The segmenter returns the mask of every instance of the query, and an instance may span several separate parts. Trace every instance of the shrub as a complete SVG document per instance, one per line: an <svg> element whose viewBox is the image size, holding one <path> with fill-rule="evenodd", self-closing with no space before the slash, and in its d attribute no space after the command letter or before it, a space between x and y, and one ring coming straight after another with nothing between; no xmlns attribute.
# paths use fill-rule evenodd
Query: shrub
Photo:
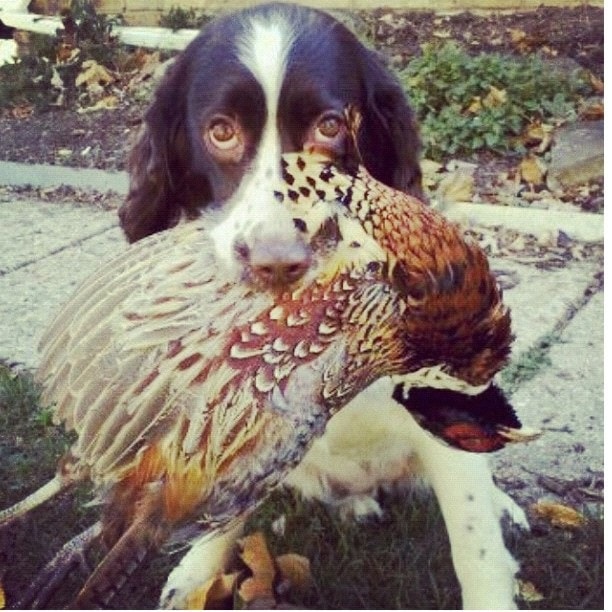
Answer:
<svg viewBox="0 0 612 612"><path fill-rule="evenodd" d="M172 7L168 12L162 15L159 20L159 26L171 29L174 31L187 28L194 29L199 29L211 19L210 15L203 11L197 11L193 8L187 9L183 9L179 7Z"/></svg>
<svg viewBox="0 0 612 612"><path fill-rule="evenodd" d="M116 61L121 51L121 46L112 35L112 28L116 20L97 14L92 0L72 0L69 13L74 23L74 43L78 53L62 61L58 61L58 55L65 51L65 43L62 39L63 31L54 37L30 33L28 53L14 64L6 64L0 67L0 107L7 107L31 104L35 107L43 110L56 103L61 91L64 102L72 100L78 96L74 80L81 70L82 63L89 59L116 69Z"/></svg>
<svg viewBox="0 0 612 612"><path fill-rule="evenodd" d="M471 56L454 43L440 45L426 45L421 56L412 60L400 74L400 78L411 100L422 129L425 155L434 159L455 155L468 155L485 148L501 153L522 148L517 137L528 123L538 120L569 119L574 117L577 103L581 95L589 90L586 79L579 71L571 74L557 70L536 57L522 58L492 53Z"/></svg>
<svg viewBox="0 0 612 612"><path fill-rule="evenodd" d="M53 76L53 62L50 58L55 55L55 47L51 38L42 35L32 34L30 38L30 53L17 62L0 66L0 107L9 106L16 106L29 103L37 107L46 106L50 100L50 93L52 89L51 83Z"/></svg>

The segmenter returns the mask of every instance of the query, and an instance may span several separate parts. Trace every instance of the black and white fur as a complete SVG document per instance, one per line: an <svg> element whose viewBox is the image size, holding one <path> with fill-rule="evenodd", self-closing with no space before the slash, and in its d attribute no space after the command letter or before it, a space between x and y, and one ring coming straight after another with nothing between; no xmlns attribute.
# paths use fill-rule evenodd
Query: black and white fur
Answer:
<svg viewBox="0 0 612 612"><path fill-rule="evenodd" d="M131 192L120 214L127 237L132 241L198 215L206 206L218 206L226 214L213 233L216 245L230 272L250 267L268 279L270 261L281 269L279 279L307 264L294 221L271 195L280 177L282 152L321 149L347 164L361 162L383 183L420 196L419 137L401 88L374 53L365 49L346 28L325 13L291 5L269 4L228 15L209 25L184 51L161 83L130 161ZM444 515L465 608L513 609L516 562L504 546L499 519L507 511L520 526L527 526L523 512L494 485L485 457L446 448L422 430L402 406L392 400L393 382L383 378L336 415L287 482L307 496L336 504L346 513L359 517L381 513L375 495L380 486L402 484L424 477L434 489ZM182 607L189 592L225 567L243 524L237 523L222 535L197 541L170 576L161 596L163 606ZM357 108L363 119L355 143L343 118L347 107Z"/></svg>

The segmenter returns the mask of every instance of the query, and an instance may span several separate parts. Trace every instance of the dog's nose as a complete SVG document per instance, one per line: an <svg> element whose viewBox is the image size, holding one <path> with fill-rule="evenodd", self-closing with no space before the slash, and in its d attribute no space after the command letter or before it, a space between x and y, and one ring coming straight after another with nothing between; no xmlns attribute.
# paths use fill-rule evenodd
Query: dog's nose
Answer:
<svg viewBox="0 0 612 612"><path fill-rule="evenodd" d="M310 266L311 258L310 248L297 238L291 239L277 239L273 240L269 238L256 241L248 251L246 259L254 277L265 286L274 287L281 287L289 285L301 279L305 274Z"/></svg>

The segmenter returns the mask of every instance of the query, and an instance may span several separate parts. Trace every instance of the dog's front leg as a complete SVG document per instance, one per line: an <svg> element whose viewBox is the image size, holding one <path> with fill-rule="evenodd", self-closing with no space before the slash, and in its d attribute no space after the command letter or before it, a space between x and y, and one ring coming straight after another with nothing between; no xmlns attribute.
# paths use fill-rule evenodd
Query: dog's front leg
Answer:
<svg viewBox="0 0 612 612"><path fill-rule="evenodd" d="M443 445L421 430L415 433L418 443L415 447L425 473L438 499L448 532L451 545L454 567L461 586L464 609L514 609L515 575L519 566L506 548L503 541L497 497L498 491L493 481L486 457L452 449Z"/></svg>
<svg viewBox="0 0 612 612"><path fill-rule="evenodd" d="M203 587L209 579L224 572L235 551L236 542L242 533L245 519L240 517L224 532L214 534L206 533L199 538L195 540L180 562L169 575L160 598L160 609L190 609L194 603L189 601L198 589Z"/></svg>

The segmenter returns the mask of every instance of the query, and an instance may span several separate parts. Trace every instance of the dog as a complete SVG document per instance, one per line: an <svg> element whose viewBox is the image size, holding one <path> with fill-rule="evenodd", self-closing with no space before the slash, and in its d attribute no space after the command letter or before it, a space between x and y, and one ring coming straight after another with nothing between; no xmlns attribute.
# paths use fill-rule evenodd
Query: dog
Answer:
<svg viewBox="0 0 612 612"><path fill-rule="evenodd" d="M320 150L346 166L362 163L375 178L390 186L422 198L419 136L415 119L400 84L376 53L368 49L344 26L323 11L274 2L229 14L210 22L177 59L161 81L129 159L130 192L120 211L121 226L130 242L196 217L209 206L221 209L225 215L212 234L229 276L247 271L265 285L291 283L308 270L308 253L301 242L299 226L270 195L281 174L280 157L284 152ZM390 379L382 379L358 396L331 420L323 437L317 440L286 482L306 496L338 506L343 513L361 518L382 513L375 496L380 487L401 486L426 478L438 498L449 535L454 565L461 587L464 608L514 609L514 578L518 565L503 543L500 519L505 512L520 526L527 528L525 514L494 484L485 457L447 448L420 428L406 410L392 399L394 387ZM215 539L205 538L194 545L169 577L160 599L163 607L183 607L188 593L225 567L243 525L239 524ZM352 133L346 109L357 109L360 119L358 132ZM380 407L376 412L367 409L374 402Z"/></svg>
<svg viewBox="0 0 612 612"><path fill-rule="evenodd" d="M347 164L362 162L374 177L395 188L422 197L418 133L413 115L401 87L376 54L366 49L348 30L325 13L289 5L269 4L228 15L210 23L186 49L166 74L145 117L143 130L129 158L130 190L125 204L120 211L120 222L130 242L196 216L205 206L227 205L231 198L247 192L250 204L235 208L215 234L218 248L228 263L252 267L263 274L272 271L283 281L285 273L301 274L307 264L292 218L282 216L276 203L268 198L268 186L278 179L280 153L318 149ZM358 108L362 120L355 147L349 132L345 112L348 107ZM258 266L262 260L270 260L270 266Z"/></svg>

